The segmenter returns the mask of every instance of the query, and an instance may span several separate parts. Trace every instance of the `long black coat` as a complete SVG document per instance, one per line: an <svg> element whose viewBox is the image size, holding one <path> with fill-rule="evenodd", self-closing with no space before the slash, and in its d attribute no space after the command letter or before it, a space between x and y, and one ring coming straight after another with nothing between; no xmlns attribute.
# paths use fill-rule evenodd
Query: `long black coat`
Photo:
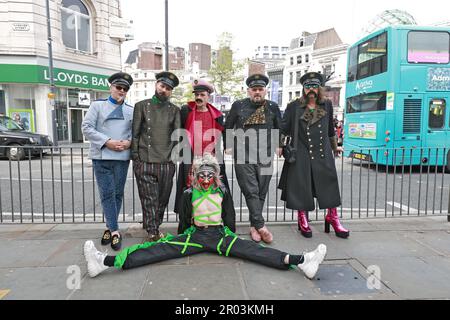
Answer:
<svg viewBox="0 0 450 320"><path fill-rule="evenodd" d="M339 207L341 203L338 180L330 138L334 139L333 112L331 102L326 100L318 106L312 114L298 99L288 104L282 122L282 130L284 134L294 135L294 121L298 121L299 126L297 143L296 162L292 164L285 162L280 179L279 187L282 191L281 199L285 201L288 209L311 211L315 209L314 196L318 201L320 209ZM296 107L300 110L297 112L298 120L294 120Z"/></svg>

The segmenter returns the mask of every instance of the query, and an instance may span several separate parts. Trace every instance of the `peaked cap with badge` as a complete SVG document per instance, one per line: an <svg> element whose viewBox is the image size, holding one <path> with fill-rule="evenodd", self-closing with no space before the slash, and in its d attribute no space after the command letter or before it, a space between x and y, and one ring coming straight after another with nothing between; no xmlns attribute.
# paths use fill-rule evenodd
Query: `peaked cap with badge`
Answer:
<svg viewBox="0 0 450 320"><path fill-rule="evenodd" d="M300 82L304 87L304 85L315 84L322 86L324 85L324 79L323 75L317 72L309 72L305 74L300 78Z"/></svg>
<svg viewBox="0 0 450 320"><path fill-rule="evenodd" d="M167 85L173 89L179 85L179 80L177 76L170 72L164 71L155 75L157 82L161 82Z"/></svg>
<svg viewBox="0 0 450 320"><path fill-rule="evenodd" d="M108 82L112 85L122 85L128 87L126 88L130 88L134 81L132 77L132 76L127 73L123 72L119 72L112 75L108 78Z"/></svg>
<svg viewBox="0 0 450 320"><path fill-rule="evenodd" d="M214 92L214 88L212 84L203 79L198 79L200 80L195 80L192 85L193 85L193 93L197 92L206 91L211 94L212 93Z"/></svg>
<svg viewBox="0 0 450 320"><path fill-rule="evenodd" d="M269 82L269 78L263 74L254 74L250 76L249 76L246 81L247 86L250 88L258 86L261 87L265 87L267 86Z"/></svg>

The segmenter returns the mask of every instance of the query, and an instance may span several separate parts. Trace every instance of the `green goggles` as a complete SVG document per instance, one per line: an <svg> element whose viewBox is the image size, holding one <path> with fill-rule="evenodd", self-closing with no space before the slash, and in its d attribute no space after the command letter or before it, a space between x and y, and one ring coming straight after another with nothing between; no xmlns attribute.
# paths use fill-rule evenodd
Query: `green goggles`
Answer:
<svg viewBox="0 0 450 320"><path fill-rule="evenodd" d="M317 84L308 84L304 85L304 88L307 89L315 89L319 88L319 85Z"/></svg>

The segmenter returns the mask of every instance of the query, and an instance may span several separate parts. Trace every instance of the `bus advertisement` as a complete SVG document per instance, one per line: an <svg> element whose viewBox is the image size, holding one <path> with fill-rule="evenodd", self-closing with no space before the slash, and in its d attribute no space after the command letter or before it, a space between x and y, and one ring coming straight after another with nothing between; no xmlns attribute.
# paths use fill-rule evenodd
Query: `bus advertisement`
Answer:
<svg viewBox="0 0 450 320"><path fill-rule="evenodd" d="M402 165L443 165L450 169L450 112L449 108L450 96L450 28L438 27L403 26L392 26L377 31L363 38L348 49L347 81L346 90L346 105L344 119L344 156L389 166Z"/></svg>

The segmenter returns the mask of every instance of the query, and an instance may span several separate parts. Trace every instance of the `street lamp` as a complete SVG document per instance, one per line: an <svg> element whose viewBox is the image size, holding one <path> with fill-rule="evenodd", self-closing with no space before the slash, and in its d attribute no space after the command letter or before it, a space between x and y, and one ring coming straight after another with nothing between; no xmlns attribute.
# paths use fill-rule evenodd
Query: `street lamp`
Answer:
<svg viewBox="0 0 450 320"><path fill-rule="evenodd" d="M56 125L55 99L55 92L56 92L55 88L54 79L53 64L52 45L51 26L50 13L50 9L49 0L46 0L47 29L48 39L47 41L48 45L49 73L50 91L48 94L48 98L50 103L51 109L52 126L53 138L53 142L56 147L58 143Z"/></svg>
<svg viewBox="0 0 450 320"><path fill-rule="evenodd" d="M169 49L168 30L168 0L165 0L165 70L168 71L169 71Z"/></svg>

